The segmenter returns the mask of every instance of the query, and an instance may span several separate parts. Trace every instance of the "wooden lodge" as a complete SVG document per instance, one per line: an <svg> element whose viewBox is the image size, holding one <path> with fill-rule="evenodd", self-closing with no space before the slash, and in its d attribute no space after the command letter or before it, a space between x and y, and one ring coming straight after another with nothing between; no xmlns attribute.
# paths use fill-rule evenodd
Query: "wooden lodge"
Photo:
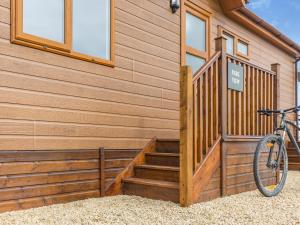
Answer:
<svg viewBox="0 0 300 225"><path fill-rule="evenodd" d="M262 108L285 108L294 106L296 101L296 76L295 61L300 55L300 47L273 27L247 9L244 0L181 0L178 11L176 1L164 0L100 0L91 2L74 0L0 0L0 212L23 209L96 197L126 194L177 202L184 206L225 196L256 189L252 168L253 154L258 141L264 135L273 131L274 124L273 119L257 115L256 110ZM271 181L275 178L267 174L265 179Z"/></svg>

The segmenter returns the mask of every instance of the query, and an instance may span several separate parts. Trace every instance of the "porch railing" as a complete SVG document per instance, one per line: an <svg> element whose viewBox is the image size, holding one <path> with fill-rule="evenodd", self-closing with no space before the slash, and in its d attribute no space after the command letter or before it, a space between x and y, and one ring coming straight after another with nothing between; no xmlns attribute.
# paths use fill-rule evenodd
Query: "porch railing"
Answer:
<svg viewBox="0 0 300 225"><path fill-rule="evenodd" d="M276 72L263 69L246 61L227 55L226 59L227 61L243 67L244 71L244 88L243 92L227 89L227 113L228 117L227 126L227 134L230 136L262 136L273 132L274 120L272 117L262 116L258 115L257 110L260 109L272 109L276 108L276 101L275 94L277 85Z"/></svg>
<svg viewBox="0 0 300 225"><path fill-rule="evenodd" d="M192 204L193 181L192 180L196 171L212 150L216 143L220 141L221 131L221 95L222 83L221 79L222 65L222 51L217 51L206 63L200 70L195 73L194 78L191 70L188 66L182 67L180 81L180 165L180 199L181 205L186 206Z"/></svg>
<svg viewBox="0 0 300 225"><path fill-rule="evenodd" d="M193 176L202 168L201 165L210 166L205 164L210 154L215 148L219 150L219 143L221 138L256 137L272 132L274 123L270 117L258 116L256 110L263 108L268 108L272 109L277 108L277 76L280 71L280 66L277 64L272 65L272 71L265 70L246 61L244 61L226 54L226 39L222 37L216 39L216 52L206 63L193 77L190 67L186 66L181 68L180 85L180 201L181 205L186 206L193 203ZM227 70L228 61L241 66L244 68L244 91L240 92L228 89Z"/></svg>
<svg viewBox="0 0 300 225"><path fill-rule="evenodd" d="M220 82L219 65L221 62L221 52L219 51L214 54L214 55L196 74L193 78L193 123L193 151L193 167L194 171L199 167L205 158L208 154L215 141L219 139L220 133L220 118L219 113L220 105Z"/></svg>

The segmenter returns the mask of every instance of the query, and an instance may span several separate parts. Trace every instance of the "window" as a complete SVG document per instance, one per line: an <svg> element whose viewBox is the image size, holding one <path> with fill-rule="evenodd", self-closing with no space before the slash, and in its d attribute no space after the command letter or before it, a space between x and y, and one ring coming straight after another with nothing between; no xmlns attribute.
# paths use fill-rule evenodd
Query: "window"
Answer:
<svg viewBox="0 0 300 225"><path fill-rule="evenodd" d="M114 14L114 0L90 0L88 1L80 0L12 0L13 13L12 42L64 55L111 66L113 66L114 60L114 50L113 46L114 34L113 18Z"/></svg>
<svg viewBox="0 0 300 225"><path fill-rule="evenodd" d="M110 59L110 6L109 1L101 0L89 0L89 5L83 0L73 0L73 49L77 52L89 55L106 59Z"/></svg>
<svg viewBox="0 0 300 225"><path fill-rule="evenodd" d="M182 8L183 11L182 16L182 31L184 31L182 38L182 65L190 65L193 73L200 69L207 59L209 55L209 27L210 23L209 18L209 13L199 8L195 7L196 6L191 7L189 2L185 2L185 4Z"/></svg>
<svg viewBox="0 0 300 225"><path fill-rule="evenodd" d="M226 39L227 39L226 42L226 49L228 54L234 55L234 37L226 33L223 34Z"/></svg>
<svg viewBox="0 0 300 225"><path fill-rule="evenodd" d="M64 43L65 38L64 33L64 20L65 14L64 10L65 8L64 4L64 0L42 0L44 1L36 0L23 0L23 32L29 34L61 43Z"/></svg>
<svg viewBox="0 0 300 225"><path fill-rule="evenodd" d="M242 41L238 40L237 48L237 52L240 54L247 56L248 56L248 44Z"/></svg>
<svg viewBox="0 0 300 225"><path fill-rule="evenodd" d="M186 56L186 64L191 66L193 74L195 72L201 68L204 63L205 65L205 59L192 55L187 53Z"/></svg>
<svg viewBox="0 0 300 225"><path fill-rule="evenodd" d="M224 29L224 28L220 26L218 27L219 31L219 36L223 35L227 40L226 41L226 48L227 54L240 57L247 59L249 59L249 42L243 38L229 31Z"/></svg>

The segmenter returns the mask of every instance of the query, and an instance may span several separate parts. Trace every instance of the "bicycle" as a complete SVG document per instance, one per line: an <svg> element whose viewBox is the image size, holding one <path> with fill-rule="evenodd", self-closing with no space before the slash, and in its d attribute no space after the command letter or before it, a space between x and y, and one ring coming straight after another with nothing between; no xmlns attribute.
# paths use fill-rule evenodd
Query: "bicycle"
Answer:
<svg viewBox="0 0 300 225"><path fill-rule="evenodd" d="M290 129L287 125L290 125L294 127L298 130L300 130L294 122L287 119L287 114L300 112L300 105L299 107L282 110L272 110L266 109L256 111L261 115L272 116L272 115L276 116L280 115L281 119L280 126L274 129L274 134L267 135L261 139L256 148L253 165L254 176L256 185L259 190L264 196L268 197L272 197L278 195L282 190L285 184L287 178L288 168L288 160L287 151L285 145L285 139L287 134L291 142L294 146L298 154L300 155L300 148L292 133Z"/></svg>

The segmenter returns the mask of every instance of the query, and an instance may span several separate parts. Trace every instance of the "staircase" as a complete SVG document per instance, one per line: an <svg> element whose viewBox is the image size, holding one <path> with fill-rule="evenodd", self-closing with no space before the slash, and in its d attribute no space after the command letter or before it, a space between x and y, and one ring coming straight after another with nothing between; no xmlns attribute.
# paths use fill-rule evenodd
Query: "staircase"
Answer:
<svg viewBox="0 0 300 225"><path fill-rule="evenodd" d="M221 142L222 126L225 127L227 117L222 113L227 107L222 100L221 93L226 92L226 86L222 85L226 83L226 76L222 76L222 72L226 66L226 55L226 51L221 47L226 45L225 39L219 39L216 45L216 49L220 49L210 58L202 68L193 75L191 68L185 66L181 68L180 83L180 140L163 140L154 138L149 142L132 162L116 179L114 183L106 193L113 195L119 194L134 195L153 199L169 201L180 203L181 206L187 206L202 201L204 192L210 183L221 166ZM221 193L220 186L216 190ZM223 134L227 130L223 130Z"/></svg>
<svg viewBox="0 0 300 225"><path fill-rule="evenodd" d="M293 147L291 143L289 143L287 147L288 158L289 162L289 170L296 170L300 171L300 157L297 152L295 148Z"/></svg>
<svg viewBox="0 0 300 225"><path fill-rule="evenodd" d="M175 202L179 202L179 140L157 140L153 151L151 152L145 153L145 160L143 164L134 166L134 172L132 177L127 178L123 179L123 193L127 195L134 195L153 199L169 201Z"/></svg>

